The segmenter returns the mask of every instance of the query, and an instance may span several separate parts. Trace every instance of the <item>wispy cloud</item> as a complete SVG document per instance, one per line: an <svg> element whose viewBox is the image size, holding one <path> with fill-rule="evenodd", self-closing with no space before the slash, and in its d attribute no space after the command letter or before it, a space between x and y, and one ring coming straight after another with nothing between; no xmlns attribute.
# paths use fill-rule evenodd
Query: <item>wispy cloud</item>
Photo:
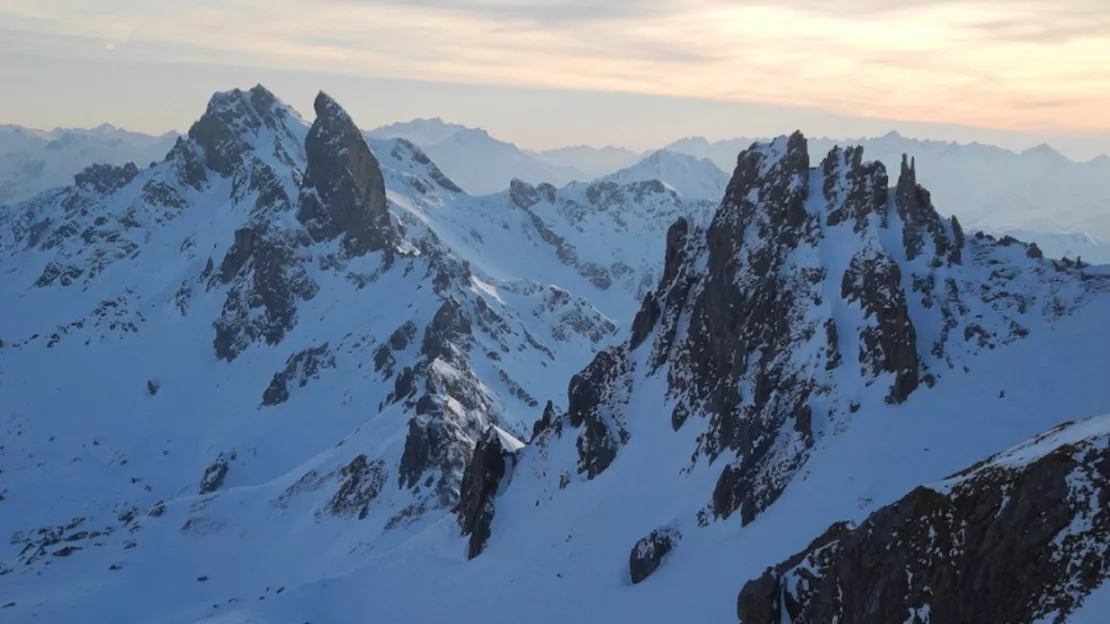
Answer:
<svg viewBox="0 0 1110 624"><path fill-rule="evenodd" d="M169 1L0 0L0 20L36 34L81 38L126 57L131 42L158 43L168 50L186 50L158 60L196 60L197 55L220 58L225 63L459 82L606 90L814 106L846 114L1019 129L1110 130L1106 108L1110 93L1110 5L1104 0L612 0L283 0Z"/></svg>

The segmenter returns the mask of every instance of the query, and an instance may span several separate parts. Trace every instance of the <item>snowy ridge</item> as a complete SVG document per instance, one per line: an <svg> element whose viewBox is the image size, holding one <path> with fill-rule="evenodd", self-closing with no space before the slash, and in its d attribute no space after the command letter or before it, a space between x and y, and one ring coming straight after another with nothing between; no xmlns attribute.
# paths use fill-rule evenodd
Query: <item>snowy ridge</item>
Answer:
<svg viewBox="0 0 1110 624"><path fill-rule="evenodd" d="M367 139L404 139L414 144L430 156L445 173L469 193L481 195L499 192L507 188L512 179L520 179L535 184L543 183L562 185L574 181L592 177L573 168L552 164L519 149L513 144L491 137L485 130L447 123L436 118L414 120L410 122L390 124L367 132Z"/></svg>
<svg viewBox="0 0 1110 624"><path fill-rule="evenodd" d="M916 185L914 165L904 162L897 186L888 196L885 168L862 161L860 149L832 150L820 166L810 170L804 137L799 134L744 151L724 202L706 231L681 221L670 229L665 272L657 290L645 298L628 344L604 352L571 383L568 420L550 435L560 439L568 428L578 429L576 465L548 466L546 474L581 474L590 480L618 462L625 445L635 445L635 426L626 406L642 391L669 413L673 429L692 428L698 432L691 471L728 457L707 505L696 513L698 525L740 511L744 525L773 503L805 463L820 438L848 427L861 406L904 403L920 386L932 387L967 371L978 353L1018 340L1108 290L1108 282L1041 259L1024 246L1005 247L985 238L965 240L957 222L942 221L930 205L928 192Z"/></svg>
<svg viewBox="0 0 1110 624"><path fill-rule="evenodd" d="M47 565L66 559L66 575L98 583L102 573L131 569L120 557L136 548L164 566L188 569L223 552L264 551L276 536L316 535L270 560L274 572L306 562L302 583L358 565L369 549L396 547L455 507L473 448L492 424L505 448L516 449L549 397L551 378L564 380L618 333L655 267L627 264L661 253L663 242L634 246L631 239L691 209L668 191L610 184L595 198L589 186L558 193L568 201L520 207L509 192L482 198L467 197L418 147L402 139L366 141L339 104L320 93L312 125L260 87L215 94L204 114L162 162L149 168L94 166L77 176L76 184L3 209L3 291L19 310L0 324L5 425L15 438L0 451L5 510L0 530L11 537L0 569L24 596L53 590L34 581ZM575 251L592 211L605 209L614 228L611 249ZM169 604L162 595L159 617L196 619L195 603ZM308 563L321 541L343 555L332 567ZM146 607L106 595L102 613ZM49 601L52 614L84 610L82 600ZM58 415L30 420L27 413Z"/></svg>
<svg viewBox="0 0 1110 624"><path fill-rule="evenodd" d="M681 153L661 150L650 155L634 165L606 176L601 179L621 183L659 180L683 197L699 200L717 201L723 194L728 181L728 175L708 159L698 159Z"/></svg>
<svg viewBox="0 0 1110 624"><path fill-rule="evenodd" d="M365 139L339 104L321 92L310 125L261 87L220 94L164 161L150 168L93 167L74 185L4 209L1 290L16 312L0 318L0 417L7 433L0 454L0 609L6 621L257 622L433 622L470 614L494 622L637 621L735 621L737 590L841 520L859 522L921 483L932 483L1069 419L1108 412L1110 396L1099 375L1110 366L1110 350L1097 337L1110 310L1107 272L1044 259L1035 246L964 235L957 221L940 219L908 160L891 189L884 166L864 162L859 149L837 149L812 168L800 133L744 150L721 203L688 201L659 181L575 183L562 188L516 181L499 194L471 197L420 147L405 139ZM144 191L158 181L182 202L176 209Z"/></svg>

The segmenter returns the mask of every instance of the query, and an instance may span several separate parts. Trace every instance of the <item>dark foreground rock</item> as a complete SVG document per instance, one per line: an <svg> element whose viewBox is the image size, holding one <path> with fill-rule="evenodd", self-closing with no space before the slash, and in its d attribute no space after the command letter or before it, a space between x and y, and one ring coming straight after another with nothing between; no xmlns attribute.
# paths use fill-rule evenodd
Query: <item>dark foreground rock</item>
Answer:
<svg viewBox="0 0 1110 624"><path fill-rule="evenodd" d="M663 561L664 557L676 548L682 536L677 530L670 529L654 530L647 536L637 541L630 554L629 563L630 580L634 585L642 582L657 570Z"/></svg>
<svg viewBox="0 0 1110 624"><path fill-rule="evenodd" d="M1081 423L1063 425L1019 447L967 469L934 488L919 487L900 500L875 512L857 528L838 523L803 551L746 584L738 596L738 617L745 624L771 624L927 622L1064 622L1090 592L1110 579L1110 462L1110 416Z"/></svg>
<svg viewBox="0 0 1110 624"><path fill-rule="evenodd" d="M476 445L472 459L464 473L457 512L462 534L469 536L468 551L468 558L472 559L481 554L491 534L491 526L495 511L494 502L502 480L511 466L507 466L507 460L511 453L504 447L496 430L490 427Z"/></svg>
<svg viewBox="0 0 1110 624"><path fill-rule="evenodd" d="M202 477L199 490L200 494L207 494L215 491L221 488L226 478L229 468L229 462L235 460L235 455L233 452L229 457L222 453L205 469Z"/></svg>

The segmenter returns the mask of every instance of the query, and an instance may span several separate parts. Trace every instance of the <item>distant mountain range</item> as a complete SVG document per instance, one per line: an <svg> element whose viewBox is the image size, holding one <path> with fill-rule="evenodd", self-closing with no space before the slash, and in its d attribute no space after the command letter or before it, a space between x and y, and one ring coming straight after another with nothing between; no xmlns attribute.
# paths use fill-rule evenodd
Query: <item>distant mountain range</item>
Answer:
<svg viewBox="0 0 1110 624"><path fill-rule="evenodd" d="M69 129L39 130L10 125L0 125L0 204L26 198L43 191L72 183L74 175L93 163L117 165L132 161L142 166L163 159L179 135L172 132L157 136L127 131L107 124L90 129Z"/></svg>
<svg viewBox="0 0 1110 624"><path fill-rule="evenodd" d="M938 210L945 215L958 214L965 227L997 231L1017 230L1058 234L1084 233L1103 240L1110 240L1110 158L1103 156L1087 162L1072 161L1045 144L1019 153L990 145L911 139L891 131L882 137L854 139L810 139L810 157L815 160L837 144L855 144L864 147L863 159L883 161L889 171L896 171L904 153L914 158L922 171L922 182L929 187ZM735 167L735 155L758 139L743 138L712 142L702 138L686 138L667 145L667 149L711 160L727 171Z"/></svg>
<svg viewBox="0 0 1110 624"><path fill-rule="evenodd" d="M447 175L469 193L477 195L492 194L506 189L512 179L524 180L534 184L545 183L561 186L573 181L588 181L597 177L574 167L548 161L535 154L529 154L511 143L496 139L483 130L445 122L437 118L390 124L367 132L367 137L381 139L405 139L419 147L433 159Z"/></svg>
<svg viewBox="0 0 1110 624"><path fill-rule="evenodd" d="M1095 263L1110 263L1110 157L1102 156L1086 162L1074 162L1045 144L1019 152L988 145L912 139L894 132L878 137L842 140L818 137L809 141L810 159L817 160L836 144L854 143L864 147L863 159L883 161L888 171L896 171L905 153L920 165L922 181L930 188L936 208L944 215L959 214L966 228L1034 240L1051 256L1080 256ZM711 142L703 137L683 138L660 150L641 153L614 146L599 148L584 145L541 151L526 150L479 129L431 118L387 125L365 132L366 137L377 139L403 138L422 149L463 191L479 196L504 191L514 179L536 184L564 185L601 179L625 181L660 180L686 198L719 201L738 153L763 138L738 138ZM15 126L0 126L0 204L70 183L74 174L90 163L121 164L131 160L140 165L163 159L178 136L172 133L156 137L104 125L91 129L32 130Z"/></svg>

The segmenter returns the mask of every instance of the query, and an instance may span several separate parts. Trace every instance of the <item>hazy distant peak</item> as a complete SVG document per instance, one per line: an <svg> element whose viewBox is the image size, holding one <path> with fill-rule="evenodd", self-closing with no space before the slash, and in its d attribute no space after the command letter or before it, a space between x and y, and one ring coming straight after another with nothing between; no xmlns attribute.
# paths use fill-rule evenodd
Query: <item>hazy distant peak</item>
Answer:
<svg viewBox="0 0 1110 624"><path fill-rule="evenodd" d="M665 149L654 152L635 164L603 178L623 183L653 180L659 180L682 196L691 199L702 199L716 201L720 199L728 182L728 175L709 159Z"/></svg>
<svg viewBox="0 0 1110 624"><path fill-rule="evenodd" d="M1024 157L1030 157L1039 158L1052 161L1068 161L1068 159L1049 145L1042 143L1023 151L1019 154Z"/></svg>
<svg viewBox="0 0 1110 624"><path fill-rule="evenodd" d="M418 118L405 122L397 122L385 125L370 131L370 135L377 138L403 138L421 147L426 147L447 141L460 134L475 134L489 136L484 130L469 127L459 124L447 122L438 116L430 118Z"/></svg>

